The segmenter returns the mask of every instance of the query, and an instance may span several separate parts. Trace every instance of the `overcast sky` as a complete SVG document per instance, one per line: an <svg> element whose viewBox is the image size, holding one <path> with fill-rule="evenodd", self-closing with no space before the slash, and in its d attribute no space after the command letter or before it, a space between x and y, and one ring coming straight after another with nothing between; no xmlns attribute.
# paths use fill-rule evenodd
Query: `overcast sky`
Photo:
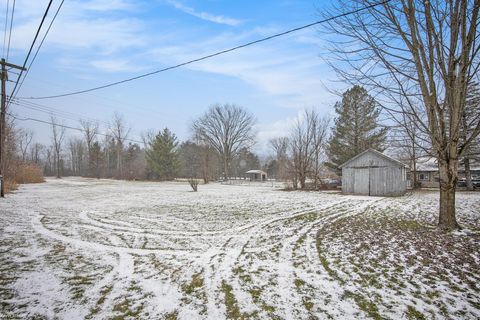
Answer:
<svg viewBox="0 0 480 320"><path fill-rule="evenodd" d="M329 7L329 1L298 1L264 0L260 1L192 0L142 0L82 1L66 0L17 97L53 95L93 87L169 66L315 21L320 19L319 11ZM59 121L72 126L78 126L78 117L98 119L102 125L110 120L114 112L121 113L132 128L130 139L140 139L140 133L150 129L159 130L167 126L182 140L190 138L190 123L215 103L234 103L251 111L258 119L258 144L254 150L264 153L268 151L265 147L267 139L285 134L292 122L303 108L317 108L321 113L333 115L333 105L338 98L327 90L339 86L333 73L320 57L325 53L326 36L315 27L207 60L96 92L56 99L30 101L70 113L57 115ZM48 2L47 0L16 0L9 63L22 64ZM47 125L30 122L17 122L20 126L33 128L37 141L49 144L51 128ZM33 110L24 106L12 105L9 111L23 117L27 116L48 120L50 114ZM46 21L47 26L61 1L54 0L51 11ZM10 73L10 79L15 81L15 75ZM2 15L2 27L6 16ZM68 135L80 135L70 131ZM3 0L3 11L7 7Z"/></svg>

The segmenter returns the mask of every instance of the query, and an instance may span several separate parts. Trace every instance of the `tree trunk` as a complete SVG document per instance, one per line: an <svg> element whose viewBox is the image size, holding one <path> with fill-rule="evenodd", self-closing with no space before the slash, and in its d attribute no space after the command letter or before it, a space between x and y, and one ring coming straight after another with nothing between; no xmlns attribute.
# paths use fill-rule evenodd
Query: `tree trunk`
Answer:
<svg viewBox="0 0 480 320"><path fill-rule="evenodd" d="M209 166L209 157L208 150L204 150L204 155L205 155L204 159L203 172L203 178L204 184L207 184L209 179L208 180Z"/></svg>
<svg viewBox="0 0 480 320"><path fill-rule="evenodd" d="M60 158L58 154L56 157L56 177L57 179L61 177L60 174Z"/></svg>
<svg viewBox="0 0 480 320"><path fill-rule="evenodd" d="M417 189L418 185L417 184L417 172L416 165L417 167L416 160L413 160L413 165L412 180L413 186L412 184L412 189Z"/></svg>
<svg viewBox="0 0 480 320"><path fill-rule="evenodd" d="M299 177L300 187L302 190L305 189L306 185L306 176L302 173L304 172L302 172Z"/></svg>
<svg viewBox="0 0 480 320"><path fill-rule="evenodd" d="M466 180L466 184L467 190L471 191L473 190L473 186L472 182L470 166L470 159L467 157L465 157L464 162L465 176Z"/></svg>
<svg viewBox="0 0 480 320"><path fill-rule="evenodd" d="M225 180L228 180L228 158L226 155L224 158L224 176Z"/></svg>
<svg viewBox="0 0 480 320"><path fill-rule="evenodd" d="M440 204L439 227L444 230L449 230L458 229L459 226L456 220L455 209L455 199L456 185L458 177L457 171L458 165L458 160L450 159L448 162L444 161L439 161L440 194Z"/></svg>
<svg viewBox="0 0 480 320"><path fill-rule="evenodd" d="M412 153L413 171L412 180L413 186L412 184L412 189L417 189L417 160L415 147L415 136L413 136L412 141L413 141L412 146Z"/></svg>

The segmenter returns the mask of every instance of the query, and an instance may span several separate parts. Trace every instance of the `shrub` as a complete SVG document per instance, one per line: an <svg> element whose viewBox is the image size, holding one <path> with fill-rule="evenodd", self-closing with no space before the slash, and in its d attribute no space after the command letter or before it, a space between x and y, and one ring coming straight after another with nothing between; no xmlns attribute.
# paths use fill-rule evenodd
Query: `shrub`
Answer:
<svg viewBox="0 0 480 320"><path fill-rule="evenodd" d="M8 178L4 180L4 192L7 193L12 192L10 191L16 190L18 185L14 180Z"/></svg>
<svg viewBox="0 0 480 320"><path fill-rule="evenodd" d="M190 185L194 192L197 192L198 188L199 181L198 180L198 179L193 178L189 178L188 181Z"/></svg>
<svg viewBox="0 0 480 320"><path fill-rule="evenodd" d="M41 167L37 165L33 164L25 163L19 161L15 162L9 166L4 178L4 192L7 193L17 189L18 184L35 183L39 183L44 182L43 172Z"/></svg>
<svg viewBox="0 0 480 320"><path fill-rule="evenodd" d="M20 163L15 175L14 179L16 183L20 184L33 183L39 183L44 182L44 179L42 169L38 165L25 163Z"/></svg>

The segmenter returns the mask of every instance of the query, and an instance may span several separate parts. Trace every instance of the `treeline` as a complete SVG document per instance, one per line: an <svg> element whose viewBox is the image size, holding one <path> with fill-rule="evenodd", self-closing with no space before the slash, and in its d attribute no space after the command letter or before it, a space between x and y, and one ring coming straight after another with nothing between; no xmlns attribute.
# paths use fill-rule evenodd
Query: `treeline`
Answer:
<svg viewBox="0 0 480 320"><path fill-rule="evenodd" d="M279 177L290 182L293 189L318 189L328 187L333 179L338 178L339 173L338 166L352 157L369 148L373 148L380 151L385 151L388 129L380 124L380 108L374 99L369 95L365 89L359 86L355 86L343 93L342 100L335 104L336 116L332 125L330 117L322 116L316 110L306 110L289 131L288 135L270 140L270 144L275 153L275 164Z"/></svg>
<svg viewBox="0 0 480 320"><path fill-rule="evenodd" d="M134 180L155 180L164 181L179 178L190 178L201 179L205 183L221 178L244 177L247 170L261 168L259 157L250 150L254 139L247 139L247 135L253 133L254 117L244 109L233 105L213 106L210 111L215 110L219 112L216 117L232 117L225 125L225 136L216 138L224 141L217 144L209 144L207 132L199 127L199 121L192 125L192 138L186 141L180 142L176 135L167 128L156 132L152 130L143 134L140 142L130 138L131 129L123 117L117 112L103 132L98 122L80 120L78 135L67 137L67 128L53 115L50 120L51 130L51 145L46 145L34 142L34 133L30 130L19 130L18 136L12 144L16 148L13 152L17 157L41 170L45 176L79 176L95 178L108 178ZM246 128L236 125L241 116L247 116L252 120L248 123L242 123ZM213 115L206 113L205 118Z"/></svg>
<svg viewBox="0 0 480 320"><path fill-rule="evenodd" d="M7 118L5 129L5 140L3 156L3 175L4 191L7 193L16 188L18 184L29 183L38 183L44 181L42 168L40 164L41 153L39 149L36 153L33 146L37 146L40 149L39 144L30 145L33 139L33 131L17 128L11 118Z"/></svg>
<svg viewBox="0 0 480 320"><path fill-rule="evenodd" d="M182 142L167 128L158 131L150 130L142 135L141 142L130 138L131 129L121 115L114 114L113 119L102 131L98 122L80 121L78 130L81 134L67 138L66 129L55 117L51 116L51 145L44 145L33 142L33 132L28 130L14 130L14 124L10 123L8 151L7 176L18 177L30 170L38 177L41 170L47 176L77 176L137 180L154 180L165 181L181 178L207 183L218 179L245 178L245 172L252 169L262 169L272 178L288 182L288 186L294 189L320 189L326 187L340 175L338 166L370 147L382 152L388 147L390 153L410 165L415 186L417 162L423 157L431 156L431 142L428 137L417 130L417 126L406 119L404 124L382 124L380 104L361 86L354 86L344 92L340 101L335 104L336 117L332 120L313 109L304 111L291 127L286 130L286 135L269 141L271 155L262 162L251 149L255 142L255 117L244 108L229 104L212 106L190 125L191 138ZM480 115L478 85L469 90L469 97L464 114L462 134L472 130L468 125ZM479 141L471 145L462 161L467 173L471 161L479 159Z"/></svg>

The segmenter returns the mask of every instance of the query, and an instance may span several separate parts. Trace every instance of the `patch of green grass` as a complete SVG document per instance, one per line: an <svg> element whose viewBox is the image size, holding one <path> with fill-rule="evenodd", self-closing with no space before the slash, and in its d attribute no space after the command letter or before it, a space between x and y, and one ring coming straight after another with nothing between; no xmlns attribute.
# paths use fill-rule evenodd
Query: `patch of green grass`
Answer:
<svg viewBox="0 0 480 320"><path fill-rule="evenodd" d="M346 290L344 294L344 297L349 298L353 298L353 299L359 308L367 314L367 316L376 320L381 320L382 318L379 312L377 305L362 295L358 293L354 293L350 291Z"/></svg>
<svg viewBox="0 0 480 320"><path fill-rule="evenodd" d="M311 312L313 308L314 304L311 300L310 298L306 297L303 300L303 304L308 311Z"/></svg>
<svg viewBox="0 0 480 320"><path fill-rule="evenodd" d="M192 294L193 293L198 289L204 286L204 280L202 272L201 272L194 274L191 279L190 283L187 284L182 287L183 291L188 294Z"/></svg>
<svg viewBox="0 0 480 320"><path fill-rule="evenodd" d="M245 282L252 282L252 279L250 275L240 266L238 267L237 267L232 270L234 274L239 276L239 278Z"/></svg>
<svg viewBox="0 0 480 320"><path fill-rule="evenodd" d="M225 300L224 301L226 308L227 318L230 319L248 319L255 315L253 314L246 314L241 312L238 306L238 302L234 294L233 293L233 288L224 280L223 279L221 288L225 296Z"/></svg>
<svg viewBox="0 0 480 320"><path fill-rule="evenodd" d="M312 222L316 220L319 214L318 212L309 212L311 213L306 213L298 216L293 219L303 221L309 222Z"/></svg>
<svg viewBox="0 0 480 320"><path fill-rule="evenodd" d="M71 286L72 298L75 300L80 300L84 297L85 289L86 291L86 286L88 286L92 284L94 280L91 276L84 276L76 275L74 276L66 279L66 282Z"/></svg>
<svg viewBox="0 0 480 320"><path fill-rule="evenodd" d="M306 282L303 280L298 278L297 277L294 281L295 286L298 288L299 288L305 285Z"/></svg>
<svg viewBox="0 0 480 320"><path fill-rule="evenodd" d="M271 314L271 313L275 312L276 308L272 306L267 304L263 301L261 300L261 296L263 292L263 289L261 288L257 288L257 287L249 290L250 295L251 294L253 302L258 305L264 311Z"/></svg>
<svg viewBox="0 0 480 320"><path fill-rule="evenodd" d="M225 298L224 302L226 307L227 315L228 319L243 319L243 317L238 306L237 300L236 299L233 293L233 289L226 281L222 281L222 291L224 292Z"/></svg>
<svg viewBox="0 0 480 320"><path fill-rule="evenodd" d="M97 301L96 306L90 310L90 314L86 316L86 319L92 319L97 315L100 310L101 307L105 301L108 295L112 290L113 289L113 285L110 285L103 287L100 292L100 296L98 300Z"/></svg>
<svg viewBox="0 0 480 320"><path fill-rule="evenodd" d="M302 244L305 242L306 238L306 234L303 234L302 236L297 239L296 244L298 246L304 245Z"/></svg>
<svg viewBox="0 0 480 320"><path fill-rule="evenodd" d="M165 320L177 320L178 318L178 311L174 311L169 313L168 313L162 318Z"/></svg>
<svg viewBox="0 0 480 320"><path fill-rule="evenodd" d="M120 314L115 315L112 319L115 320L135 319L139 318L139 316L143 308L143 304L138 306L134 309L133 310L133 305L129 298L127 297L123 297L122 300L118 301L113 307L113 311Z"/></svg>
<svg viewBox="0 0 480 320"><path fill-rule="evenodd" d="M426 320L426 318L422 313L417 310L412 306L408 306L406 314L407 319L412 320Z"/></svg>

